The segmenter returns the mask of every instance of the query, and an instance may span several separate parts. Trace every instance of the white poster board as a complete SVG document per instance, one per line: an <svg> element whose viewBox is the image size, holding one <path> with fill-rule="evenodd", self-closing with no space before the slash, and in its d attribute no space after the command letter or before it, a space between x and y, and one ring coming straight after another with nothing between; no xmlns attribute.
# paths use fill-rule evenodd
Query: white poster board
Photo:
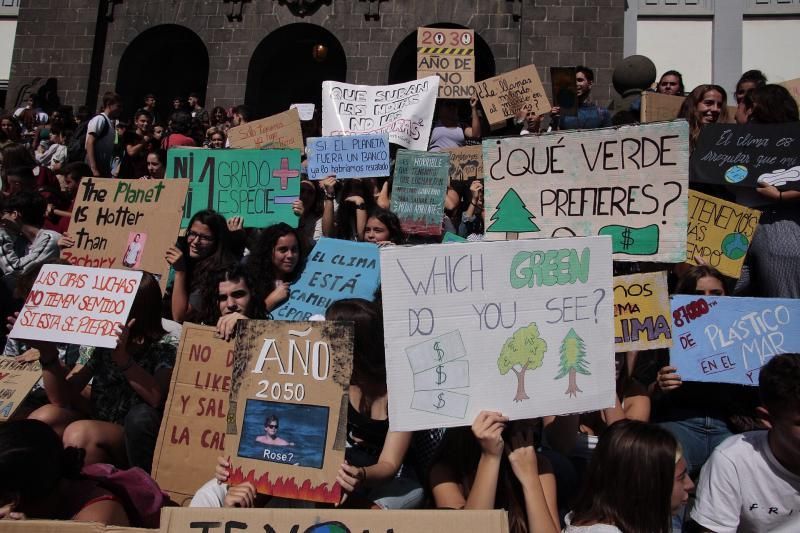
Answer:
<svg viewBox="0 0 800 533"><path fill-rule="evenodd" d="M614 342L611 243L610 237L571 238L381 248L381 264L390 430L405 431L470 425L481 410L496 410L513 419L591 411L613 406L615 397Z"/></svg>
<svg viewBox="0 0 800 533"><path fill-rule="evenodd" d="M431 76L421 79L399 84L384 86L355 85L325 80L322 85L322 136L350 135L370 133L388 133L390 142L415 150L427 150L436 99L440 80L438 76Z"/></svg>
<svg viewBox="0 0 800 533"><path fill-rule="evenodd" d="M523 238L611 235L614 259L624 261L682 262L686 259L689 147L688 124L683 120L582 131L568 131L539 136L521 136L484 140L483 145L483 163L485 182L485 220L487 240L508 240Z"/></svg>
<svg viewBox="0 0 800 533"><path fill-rule="evenodd" d="M117 339L116 330L126 323L142 277L142 271L80 267L64 265L49 264L42 267L26 299L9 337L20 339L31 339L62 343L111 348L115 348Z"/></svg>

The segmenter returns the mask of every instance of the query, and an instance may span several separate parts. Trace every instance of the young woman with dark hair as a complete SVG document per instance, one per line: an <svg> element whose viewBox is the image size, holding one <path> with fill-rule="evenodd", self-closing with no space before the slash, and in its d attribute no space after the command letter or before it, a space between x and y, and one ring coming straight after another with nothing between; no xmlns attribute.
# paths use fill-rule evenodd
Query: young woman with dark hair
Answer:
<svg viewBox="0 0 800 533"><path fill-rule="evenodd" d="M122 503L114 494L81 475L83 456L80 450L73 447L64 448L60 436L46 424L35 420L17 420L0 425L0 520L39 519L51 519L96 522L106 525L128 526L131 522Z"/></svg>
<svg viewBox="0 0 800 533"><path fill-rule="evenodd" d="M349 495L347 506L396 509L418 507L422 500L423 492L420 485L403 463L411 442L412 432L389 432L388 406L382 315L379 305L360 299L345 299L334 303L328 308L325 318L332 321L338 320L354 322L353 368L350 381L347 432L346 462L340 467L336 480Z"/></svg>
<svg viewBox="0 0 800 533"><path fill-rule="evenodd" d="M376 207L368 216L365 228L364 240L367 242L373 242L380 246L388 244L394 244L399 245L405 243L405 235L402 229L399 219L395 214L388 210Z"/></svg>
<svg viewBox="0 0 800 533"><path fill-rule="evenodd" d="M367 213L371 212L376 206L374 181L367 179L350 179L337 182L334 176L330 176L320 182L325 196L322 218L322 228L324 236L354 241L364 240L364 230L367 218ZM338 195L335 191L339 188Z"/></svg>
<svg viewBox="0 0 800 533"><path fill-rule="evenodd" d="M658 93L679 96L684 96L685 90L683 80L681 73L676 70L669 70L664 73L659 80L656 89Z"/></svg>
<svg viewBox="0 0 800 533"><path fill-rule="evenodd" d="M429 479L433 497L437 508L464 509L504 509L508 512L510 533L558 532L556 482L549 460L535 452L536 434L541 434L541 420L510 421L499 413L482 411L476 418L471 427L448 428L432 463Z"/></svg>
<svg viewBox="0 0 800 533"><path fill-rule="evenodd" d="M754 429L758 402L756 388L732 384L683 382L674 365L662 363L655 382L650 386L653 395L654 413L653 420L670 431L680 441L691 475L697 475L715 447L732 434ZM702 265L691 267L678 282L675 293L702 296L726 296L726 281L723 275L713 267Z"/></svg>
<svg viewBox="0 0 800 533"><path fill-rule="evenodd" d="M737 83L736 88L735 97L737 104L741 102L747 92L754 89L765 86L767 83L767 79L762 71L753 69L754 70L749 70L743 73Z"/></svg>
<svg viewBox="0 0 800 533"><path fill-rule="evenodd" d="M728 118L726 101L727 95L724 89L718 85L704 84L696 87L686 98L682 105L677 118L683 118L688 121L690 129L690 148L693 149L701 130L704 125L720 122L727 122Z"/></svg>
<svg viewBox="0 0 800 533"><path fill-rule="evenodd" d="M63 436L64 445L85 449L87 463L111 463L122 466L137 466L149 472L165 400L175 359L178 340L163 329L160 314L153 311L161 306L161 294L157 280L150 273L143 273L142 280L134 299L128 323L119 329L117 345L114 349L82 346L78 363L70 373L59 362L57 346L52 342L29 341L30 346L39 349L44 385L50 403L34 411L30 417L47 423ZM89 402L82 394L91 379Z"/></svg>
<svg viewBox="0 0 800 533"><path fill-rule="evenodd" d="M182 323L191 309L200 309L209 302L203 302L199 296L209 280L209 276L218 269L239 259L233 248L233 244L226 220L218 213L210 209L196 212L189 222L185 238L179 238L176 244L167 250L165 258L175 271L171 300L172 319Z"/></svg>
<svg viewBox="0 0 800 533"><path fill-rule="evenodd" d="M761 210L762 214L752 239L735 291L736 295L787 298L800 298L800 212L797 208L800 204L800 191L795 190L798 183L796 178L780 188L760 179L755 190L735 186L736 203ZM766 85L747 91L740 107L745 109L749 124L769 124L796 123L798 119L798 105L786 88L776 85ZM790 179L797 173L797 166L772 173L786 173Z"/></svg>
<svg viewBox="0 0 800 533"><path fill-rule="evenodd" d="M268 227L258 236L251 253L247 258L247 270L253 282L253 290L255 297L263 302L267 313L271 312L289 298L289 285L297 279L302 271L304 255L301 245L302 241L299 231L284 223L280 223Z"/></svg>
<svg viewBox="0 0 800 533"><path fill-rule="evenodd" d="M566 533L671 533L671 515L688 501L688 493L694 486L688 474L679 444L669 432L655 425L629 420L614 423L603 433L590 463L583 488L567 519Z"/></svg>

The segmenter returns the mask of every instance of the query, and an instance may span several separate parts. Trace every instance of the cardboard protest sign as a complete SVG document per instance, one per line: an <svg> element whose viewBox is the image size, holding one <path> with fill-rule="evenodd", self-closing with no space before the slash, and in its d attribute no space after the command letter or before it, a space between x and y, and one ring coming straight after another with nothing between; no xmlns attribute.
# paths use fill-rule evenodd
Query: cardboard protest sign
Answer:
<svg viewBox="0 0 800 533"><path fill-rule="evenodd" d="M551 107L535 66L530 65L475 83L475 93L481 101L483 109L490 124L495 124L515 116L520 111L529 111L538 114L549 112Z"/></svg>
<svg viewBox="0 0 800 533"><path fill-rule="evenodd" d="M373 510L311 509L216 509L164 507L161 516L161 532L166 533L230 533L234 531L292 533L417 533L421 531L457 531L463 533L509 533L507 512L500 510L460 510L456 512L448 510L382 510L378 512Z"/></svg>
<svg viewBox="0 0 800 533"><path fill-rule="evenodd" d="M773 356L785 353L800 353L800 338L797 334L800 317L800 299L719 297L690 295L674 295L671 300L674 342L670 355L670 364L676 367L683 381L716 382L758 386L759 371Z"/></svg>
<svg viewBox="0 0 800 533"><path fill-rule="evenodd" d="M227 134L231 148L257 149L268 148L294 148L302 150L304 148L298 108L290 110L268 117L232 127L228 130Z"/></svg>
<svg viewBox="0 0 800 533"><path fill-rule="evenodd" d="M245 226L263 228L279 222L284 222L295 228L299 220L292 210L292 203L299 198L301 175L300 151L295 149L277 150L215 150L191 148L181 148L168 151L167 178L188 178L190 182L180 227L186 228L193 214L204 209L213 209L225 217L241 216Z"/></svg>
<svg viewBox="0 0 800 533"><path fill-rule="evenodd" d="M496 240L521 238L596 235L612 235L614 260L684 262L686 255L687 204L688 128L686 121L670 122L581 131L566 131L548 135L511 137L484 141L486 240Z"/></svg>
<svg viewBox="0 0 800 533"><path fill-rule="evenodd" d="M474 31L470 29L449 29L420 27L417 31L417 79L433 75L439 76L440 80L438 98L443 99L469 99L474 93L474 75L475 71L474 42Z"/></svg>
<svg viewBox="0 0 800 533"><path fill-rule="evenodd" d="M451 181L466 181L476 179L483 179L483 158L481 145L473 145L464 147L443 149L441 152L448 153L450 158L449 177Z"/></svg>
<svg viewBox="0 0 800 533"><path fill-rule="evenodd" d="M324 179L328 175L335 174L337 179L377 177L390 176L389 138L387 133L361 135L308 138L307 159L308 163L307 172L310 180Z"/></svg>
<svg viewBox="0 0 800 533"><path fill-rule="evenodd" d="M350 298L359 298L373 301L380 282L380 268L378 248L376 244L354 242L322 237L317 243L308 258L300 279L291 286L289 299L271 312L272 317L277 320L307 320L314 315L324 315L328 307L338 300Z"/></svg>
<svg viewBox="0 0 800 533"><path fill-rule="evenodd" d="M160 530L116 526L108 526L95 522L83 522L64 520L38 520L27 519L23 520L4 520L2 527L3 533L154 533Z"/></svg>
<svg viewBox="0 0 800 533"><path fill-rule="evenodd" d="M173 245L180 226L184 202L189 184L188 180L124 180L90 177L86 177L80 183L71 219L69 231L75 242L75 247L64 249L62 254L72 265L105 268L122 268L142 270L152 273L162 280L164 289L170 266L164 259L166 250Z"/></svg>
<svg viewBox="0 0 800 533"><path fill-rule="evenodd" d="M373 133L388 133L390 142L415 150L427 150L440 78L436 76L430 76L422 79L399 84L384 86L355 85L325 80L322 85L322 135L327 136L350 135Z"/></svg>
<svg viewBox="0 0 800 533"><path fill-rule="evenodd" d="M343 462L346 439L348 392L352 367L353 329L351 323L259 321L250 320L240 323L237 334L230 395L226 443L231 463L229 483L251 482L259 493L282 497L329 503L339 503L342 488L335 482L336 473Z"/></svg>
<svg viewBox="0 0 800 533"><path fill-rule="evenodd" d="M611 240L607 237L501 242L480 242L381 248L382 283L390 430L394 432L470 425L481 410L497 410L513 420L601 409L613 405L615 396Z"/></svg>
<svg viewBox="0 0 800 533"><path fill-rule="evenodd" d="M15 357L0 356L0 423L10 420L9 419L39 380L42 374L40 365L38 361L30 362L16 362Z"/></svg>
<svg viewBox="0 0 800 533"><path fill-rule="evenodd" d="M698 265L696 257L730 277L739 278L744 260L762 212L692 190L689 190L688 201L689 224L687 235L687 263Z"/></svg>
<svg viewBox="0 0 800 533"><path fill-rule="evenodd" d="M162 489L170 493L172 499L182 505L188 502L202 485L209 480L218 456L226 456L225 435L233 357L233 341L226 341L216 336L216 328L184 323L179 346L154 455L152 475Z"/></svg>
<svg viewBox="0 0 800 533"><path fill-rule="evenodd" d="M616 352L665 348L672 347L671 316L666 272L655 272L613 277L615 346Z"/></svg>
<svg viewBox="0 0 800 533"><path fill-rule="evenodd" d="M722 184L755 188L759 182L785 189L800 189L800 122L775 124L710 124L703 127L691 157L690 172L690 181L699 183Z"/></svg>
<svg viewBox="0 0 800 533"><path fill-rule="evenodd" d="M578 104L576 74L576 67L550 67L550 71L552 87L552 94L555 106L560 107L560 116L577 116Z"/></svg>
<svg viewBox="0 0 800 533"><path fill-rule="evenodd" d="M779 84L787 89L800 107L800 78L795 79L789 80L779 83Z"/></svg>
<svg viewBox="0 0 800 533"><path fill-rule="evenodd" d="M295 103L290 105L290 109L295 109L298 111L299 117L301 121L308 121L313 120L316 107L314 103Z"/></svg>
<svg viewBox="0 0 800 533"><path fill-rule="evenodd" d="M644 123L673 120L677 118L681 107L685 100L685 96L679 96L663 94L650 91L646 91L641 94L640 122Z"/></svg>
<svg viewBox="0 0 800 533"><path fill-rule="evenodd" d="M46 264L41 269L8 337L19 339L40 340L62 343L111 348L116 346L117 337L115 330L125 325L142 276L142 271L80 267L56 264Z"/></svg>
<svg viewBox="0 0 800 533"><path fill-rule="evenodd" d="M441 235L444 209L444 201L449 180L449 155L445 153L435 153L404 150L397 151L392 188L391 209L399 218L403 229L407 234L426 235Z"/></svg>

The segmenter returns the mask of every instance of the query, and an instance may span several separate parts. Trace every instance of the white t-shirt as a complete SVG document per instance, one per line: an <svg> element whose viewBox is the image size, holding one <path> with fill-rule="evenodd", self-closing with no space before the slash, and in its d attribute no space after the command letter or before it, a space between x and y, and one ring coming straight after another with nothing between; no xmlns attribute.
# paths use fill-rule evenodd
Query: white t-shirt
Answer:
<svg viewBox="0 0 800 533"><path fill-rule="evenodd" d="M754 431L730 437L718 446L703 467L697 486L697 501L691 512L692 519L702 526L716 533L739 532L753 532L792 533L800 531L800 477L788 471L777 461L768 444L767 431Z"/></svg>
<svg viewBox="0 0 800 533"><path fill-rule="evenodd" d="M137 261L139 253L142 247L140 243L134 241L130 243L124 258L124 262L126 266L131 265L135 265Z"/></svg>
<svg viewBox="0 0 800 533"><path fill-rule="evenodd" d="M94 149L95 161L101 173L102 177L111 177L111 161L113 156L116 132L114 124L103 112L92 118L87 126L87 140L90 133L95 135ZM88 154L85 161L88 165ZM101 132L104 135L100 136Z"/></svg>
<svg viewBox="0 0 800 533"><path fill-rule="evenodd" d="M571 525L572 511L565 516L566 526L563 531L563 533L622 533L620 529L613 525L600 523L587 526L575 526Z"/></svg>

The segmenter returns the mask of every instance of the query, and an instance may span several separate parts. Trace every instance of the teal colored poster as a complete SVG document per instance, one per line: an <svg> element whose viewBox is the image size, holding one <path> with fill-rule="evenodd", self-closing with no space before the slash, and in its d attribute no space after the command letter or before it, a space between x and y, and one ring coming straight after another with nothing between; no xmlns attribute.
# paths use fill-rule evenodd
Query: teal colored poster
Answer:
<svg viewBox="0 0 800 533"><path fill-rule="evenodd" d="M190 182L180 228L186 228L193 214L208 207L227 217L242 216L245 227L263 228L283 221L296 228L299 218L293 213L292 203L299 198L301 174L300 151L296 149L257 150L253 149L234 149L216 150L193 148L179 148L168 151L167 178L189 178Z"/></svg>
<svg viewBox="0 0 800 533"><path fill-rule="evenodd" d="M391 210L397 215L405 232L414 235L441 235L444 210L444 201L449 181L449 164L450 157L448 153L433 153L400 149L397 153L392 190Z"/></svg>
<svg viewBox="0 0 800 533"><path fill-rule="evenodd" d="M671 298L673 346L670 351L670 361L684 381L715 382L757 386L760 369L774 356L785 353L800 353L800 338L797 334L800 315L800 299L722 297L687 295L676 295Z"/></svg>

